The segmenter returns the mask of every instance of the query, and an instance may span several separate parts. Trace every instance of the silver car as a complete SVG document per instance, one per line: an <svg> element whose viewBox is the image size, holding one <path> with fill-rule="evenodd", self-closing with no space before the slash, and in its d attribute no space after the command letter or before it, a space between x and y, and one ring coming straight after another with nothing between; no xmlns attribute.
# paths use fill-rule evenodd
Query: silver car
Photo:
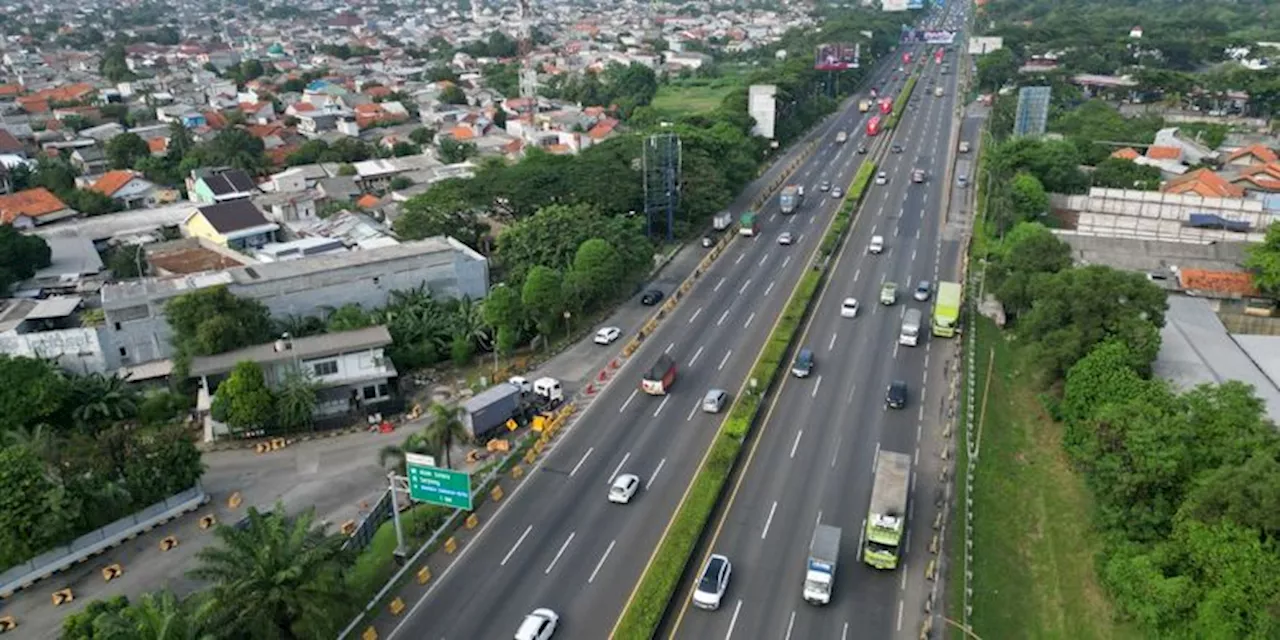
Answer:
<svg viewBox="0 0 1280 640"><path fill-rule="evenodd" d="M707 413L719 413L727 402L728 395L727 391L720 389L712 389L707 392L702 402L702 410Z"/></svg>

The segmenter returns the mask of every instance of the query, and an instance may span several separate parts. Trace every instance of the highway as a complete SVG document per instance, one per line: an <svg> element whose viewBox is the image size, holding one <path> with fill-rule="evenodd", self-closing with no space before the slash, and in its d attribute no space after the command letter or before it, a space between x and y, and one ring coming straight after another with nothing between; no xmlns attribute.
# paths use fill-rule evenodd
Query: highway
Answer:
<svg viewBox="0 0 1280 640"><path fill-rule="evenodd" d="M816 353L816 369L809 379L786 377L749 450L749 457L718 520L706 551L696 558L699 569L710 552L727 555L733 563L732 580L720 610L709 612L689 607L692 584L681 585L669 637L694 639L765 638L863 638L918 637L924 597L932 585L924 578L938 486L941 402L948 392L943 374L953 341L928 335L933 302L916 302L911 296L918 280L957 280L959 234L944 232L943 200L956 94L956 74L942 75L931 60L917 86L917 109L907 111L893 141L903 152L885 156L888 185L872 187L806 328L802 342ZM905 559L896 571L879 571L862 563L860 551L873 481L874 463L881 450L909 453L914 459ZM824 607L809 606L801 597L807 554L815 525L819 522L844 529L832 602ZM901 319L907 308L920 308L925 318L919 347L898 346ZM896 378L909 382L910 394L905 410L886 409L884 401L887 385ZM899 285L898 304L884 307L878 303L879 287L886 280ZM839 308L844 297L857 297L861 307L857 318L841 318ZM870 237L883 234L887 249L878 256L866 252ZM909 175L914 168L925 169L927 182L913 185ZM927 81L931 77L946 91L936 99ZM947 61L957 68L957 53L950 53ZM935 48L919 46L917 56Z"/></svg>
<svg viewBox="0 0 1280 640"><path fill-rule="evenodd" d="M675 510L725 413L710 415L699 410L700 401L708 388L723 388L736 395L778 315L815 250L840 200L817 190L823 179L846 189L862 157L855 149L865 142L855 102L849 100L846 110L823 125L821 148L800 167L789 183L806 185L806 200L795 215L780 216L776 195L761 212L759 236L735 240L674 311L633 355L497 512L474 541L463 548L458 559L436 577L425 597L412 605L389 638L471 639L509 637L530 610L548 606L562 617L557 637L598 639L607 637ZM677 361L680 375L670 395L654 398L637 391L640 375L662 351ZM611 480L620 472L640 475L645 485L629 505L610 504L605 497ZM892 92L906 80L899 72L895 83L886 80L896 66L881 68L874 84ZM775 239L784 229L796 236L793 246L780 246ZM848 143L834 145L835 131L850 131Z"/></svg>

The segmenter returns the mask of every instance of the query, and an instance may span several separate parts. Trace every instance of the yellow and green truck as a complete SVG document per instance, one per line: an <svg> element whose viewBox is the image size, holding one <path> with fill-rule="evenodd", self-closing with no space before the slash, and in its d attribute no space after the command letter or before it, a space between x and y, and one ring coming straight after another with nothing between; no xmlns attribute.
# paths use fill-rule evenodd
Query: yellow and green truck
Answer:
<svg viewBox="0 0 1280 640"><path fill-rule="evenodd" d="M932 335L940 337L954 337L957 331L962 300L962 288L959 283L951 282L939 282L938 291L935 301L932 325Z"/></svg>
<svg viewBox="0 0 1280 640"><path fill-rule="evenodd" d="M880 450L875 467L875 477L868 516L866 522L866 540L863 557L865 563L875 568L889 570L895 569L899 562L899 549L904 541L910 473L912 458L907 454Z"/></svg>

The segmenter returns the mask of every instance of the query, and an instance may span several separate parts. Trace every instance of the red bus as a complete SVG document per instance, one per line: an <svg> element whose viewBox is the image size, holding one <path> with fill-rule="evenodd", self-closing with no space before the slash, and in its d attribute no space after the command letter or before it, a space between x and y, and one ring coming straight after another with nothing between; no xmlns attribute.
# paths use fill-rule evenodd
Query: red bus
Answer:
<svg viewBox="0 0 1280 640"><path fill-rule="evenodd" d="M934 56L936 64L941 64L943 59L944 54L944 50L942 48L938 48L935 52Z"/></svg>
<svg viewBox="0 0 1280 640"><path fill-rule="evenodd" d="M879 101L879 109L882 114L887 114L891 113L893 105L893 101L889 98L885 98Z"/></svg>
<svg viewBox="0 0 1280 640"><path fill-rule="evenodd" d="M875 136L879 133L881 120L879 116L873 116L867 121L866 128L866 132L868 136Z"/></svg>

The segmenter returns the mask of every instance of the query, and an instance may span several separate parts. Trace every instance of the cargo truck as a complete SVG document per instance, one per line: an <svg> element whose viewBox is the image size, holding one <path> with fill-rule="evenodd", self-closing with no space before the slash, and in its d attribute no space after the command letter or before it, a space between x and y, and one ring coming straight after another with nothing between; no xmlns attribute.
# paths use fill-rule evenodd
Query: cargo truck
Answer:
<svg viewBox="0 0 1280 640"><path fill-rule="evenodd" d="M758 231L758 223L756 215L753 211L747 211L742 214L739 223L739 234L745 236L755 236Z"/></svg>
<svg viewBox="0 0 1280 640"><path fill-rule="evenodd" d="M935 97L941 97L944 95L944 91L942 87L936 87L934 93Z"/></svg>
<svg viewBox="0 0 1280 640"><path fill-rule="evenodd" d="M920 310L916 308L909 308L905 314L902 323L899 340L899 345L910 346L917 346L921 326L922 314Z"/></svg>
<svg viewBox="0 0 1280 640"><path fill-rule="evenodd" d="M723 231L729 228L732 223L732 214L728 211L724 211L715 215L713 219L713 226L716 231Z"/></svg>
<svg viewBox="0 0 1280 640"><path fill-rule="evenodd" d="M866 524L866 540L863 556L865 562L872 567L891 570L897 567L899 560L899 549L904 537L911 462L911 455L881 450L876 463L874 484Z"/></svg>
<svg viewBox="0 0 1280 640"><path fill-rule="evenodd" d="M803 199L803 192L800 187L793 185L788 185L782 189L780 196L780 208L782 214L790 214L796 211Z"/></svg>
<svg viewBox="0 0 1280 640"><path fill-rule="evenodd" d="M842 532L840 528L819 523L815 528L808 558L803 593L803 597L806 602L816 605L824 605L830 602L839 553L839 549Z"/></svg>
<svg viewBox="0 0 1280 640"><path fill-rule="evenodd" d="M871 100L868 99L864 99L859 102L858 108L860 113L866 113L870 110L871 106Z"/></svg>
<svg viewBox="0 0 1280 640"><path fill-rule="evenodd" d="M641 390L650 395L665 395L671 387L676 378L677 370L675 362L669 355L662 353L658 357L653 365L643 376L641 384Z"/></svg>
<svg viewBox="0 0 1280 640"><path fill-rule="evenodd" d="M932 324L932 335L940 337L953 337L957 333L962 297L962 289L960 283L950 282L940 282L935 300Z"/></svg>
<svg viewBox="0 0 1280 640"><path fill-rule="evenodd" d="M508 421L516 419L522 415L525 409L524 392L515 384L505 382L494 386L468 399L463 403L462 422L470 437L478 444L493 438Z"/></svg>

